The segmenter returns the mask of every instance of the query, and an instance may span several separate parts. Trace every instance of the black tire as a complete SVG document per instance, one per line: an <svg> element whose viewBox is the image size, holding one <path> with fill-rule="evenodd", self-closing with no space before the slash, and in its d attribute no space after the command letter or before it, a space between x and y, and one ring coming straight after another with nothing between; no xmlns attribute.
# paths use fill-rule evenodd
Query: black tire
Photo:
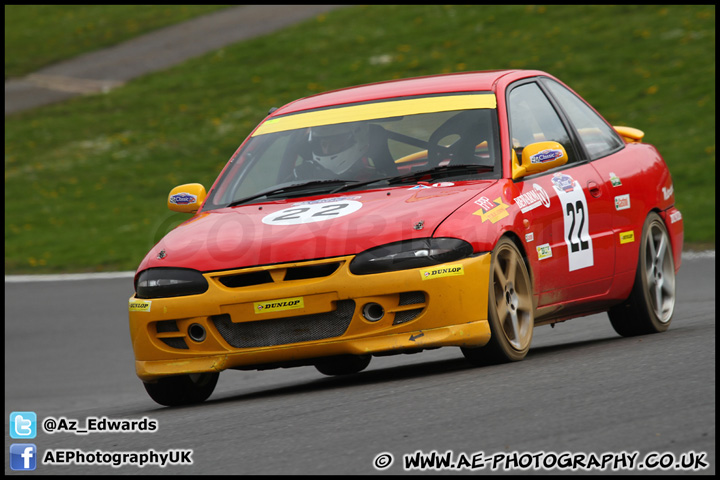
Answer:
<svg viewBox="0 0 720 480"><path fill-rule="evenodd" d="M338 356L328 357L319 361L315 365L316 369L321 373L329 376L342 375L346 375L358 373L366 368L369 364L371 360L371 355L340 355Z"/></svg>
<svg viewBox="0 0 720 480"><path fill-rule="evenodd" d="M528 352L532 341L534 322L533 290L529 272L521 253L513 241L504 236L497 244L492 254L488 293L488 319L491 331L491 339L486 346L478 348L463 347L462 351L467 360L476 365L485 365L523 360Z"/></svg>
<svg viewBox="0 0 720 480"><path fill-rule="evenodd" d="M658 214L651 212L644 223L641 239L636 277L630 296L626 302L610 309L608 315L615 331L622 336L632 336L663 332L668 329L674 312L675 298L675 270L672 249L666 227Z"/></svg>
<svg viewBox="0 0 720 480"><path fill-rule="evenodd" d="M204 373L167 377L161 378L154 382L143 382L145 388L152 399L160 405L169 406L174 406L194 404L203 402L211 395L217 383L219 376L219 372Z"/></svg>

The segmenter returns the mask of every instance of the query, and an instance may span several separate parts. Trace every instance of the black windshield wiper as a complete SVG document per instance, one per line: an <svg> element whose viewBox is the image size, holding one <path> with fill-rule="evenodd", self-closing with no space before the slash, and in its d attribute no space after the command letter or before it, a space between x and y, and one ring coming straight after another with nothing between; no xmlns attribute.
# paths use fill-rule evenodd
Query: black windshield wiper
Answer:
<svg viewBox="0 0 720 480"><path fill-rule="evenodd" d="M356 181L350 180L345 180L335 179L333 180L316 180L299 183L289 183L278 185L245 198L234 201L227 205L227 207L237 206L243 204L262 198L269 198L275 196L289 193L289 196L311 192L312 193L319 193L328 189L319 187L332 187L336 185L347 186L345 185L352 184Z"/></svg>
<svg viewBox="0 0 720 480"><path fill-rule="evenodd" d="M464 165L453 165L439 166L426 170L419 171L406 175L396 177L387 182L391 185L417 181L426 177L430 180L455 176L466 174L480 173L482 171L492 171L494 167L474 164L466 164Z"/></svg>
<svg viewBox="0 0 720 480"><path fill-rule="evenodd" d="M454 166L441 166L400 176L393 176L366 181L353 183L349 182L345 185L341 185L329 193L335 193L343 191L353 190L367 185L385 183L386 186L407 183L411 183L428 176L430 180L439 177L446 177L490 171L494 170L492 166L474 165L456 165Z"/></svg>

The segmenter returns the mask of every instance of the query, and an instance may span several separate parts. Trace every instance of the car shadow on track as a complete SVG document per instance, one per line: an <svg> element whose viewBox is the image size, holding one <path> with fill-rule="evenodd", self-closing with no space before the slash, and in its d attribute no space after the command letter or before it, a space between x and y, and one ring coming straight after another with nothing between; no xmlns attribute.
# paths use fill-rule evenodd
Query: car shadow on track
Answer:
<svg viewBox="0 0 720 480"><path fill-rule="evenodd" d="M286 395L295 395L303 393L314 392L402 381L473 370L483 373L498 373L498 369L509 372L513 369L524 369L544 368L536 361L542 361L544 357L554 356L558 353L584 349L590 346L599 346L605 344L611 344L624 338L618 336L531 348L525 360L518 363L481 366L474 366L467 362L458 350L458 358L445 359L397 366L376 368L367 370L356 374L331 377L321 377L317 379L297 384L274 387L252 392L234 394L227 391L223 397L209 399L204 403L216 405L223 403L280 397Z"/></svg>

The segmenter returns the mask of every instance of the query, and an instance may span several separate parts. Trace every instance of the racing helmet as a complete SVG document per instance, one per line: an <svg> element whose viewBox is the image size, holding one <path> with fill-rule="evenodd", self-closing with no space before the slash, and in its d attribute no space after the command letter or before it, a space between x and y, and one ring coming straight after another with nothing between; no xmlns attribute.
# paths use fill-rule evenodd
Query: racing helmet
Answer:
<svg viewBox="0 0 720 480"><path fill-rule="evenodd" d="M358 161L366 155L369 145L367 125L355 123L311 127L309 140L311 145L313 160L323 167L338 175L344 173Z"/></svg>

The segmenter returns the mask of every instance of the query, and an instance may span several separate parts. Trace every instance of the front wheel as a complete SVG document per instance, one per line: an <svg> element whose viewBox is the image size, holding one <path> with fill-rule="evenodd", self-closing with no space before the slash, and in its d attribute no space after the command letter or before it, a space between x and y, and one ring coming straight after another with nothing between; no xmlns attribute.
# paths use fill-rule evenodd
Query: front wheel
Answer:
<svg viewBox="0 0 720 480"><path fill-rule="evenodd" d="M160 405L169 406L176 406L200 403L206 400L212 393L217 383L219 376L219 372L209 372L207 373L201 373L167 377L161 378L156 381L143 383L146 390L152 399Z"/></svg>
<svg viewBox="0 0 720 480"><path fill-rule="evenodd" d="M527 354L532 340L534 323L533 291L529 272L522 255L513 241L504 236L497 244L492 255L488 293L488 319L491 331L491 339L486 346L478 348L462 348L463 355L472 363L481 365L510 362L522 360Z"/></svg>
<svg viewBox="0 0 720 480"><path fill-rule="evenodd" d="M647 218L643 227L636 277L630 296L626 302L610 309L608 313L613 328L622 336L632 336L667 331L673 315L675 302L675 270L672 249L666 227L660 216L653 212Z"/></svg>

